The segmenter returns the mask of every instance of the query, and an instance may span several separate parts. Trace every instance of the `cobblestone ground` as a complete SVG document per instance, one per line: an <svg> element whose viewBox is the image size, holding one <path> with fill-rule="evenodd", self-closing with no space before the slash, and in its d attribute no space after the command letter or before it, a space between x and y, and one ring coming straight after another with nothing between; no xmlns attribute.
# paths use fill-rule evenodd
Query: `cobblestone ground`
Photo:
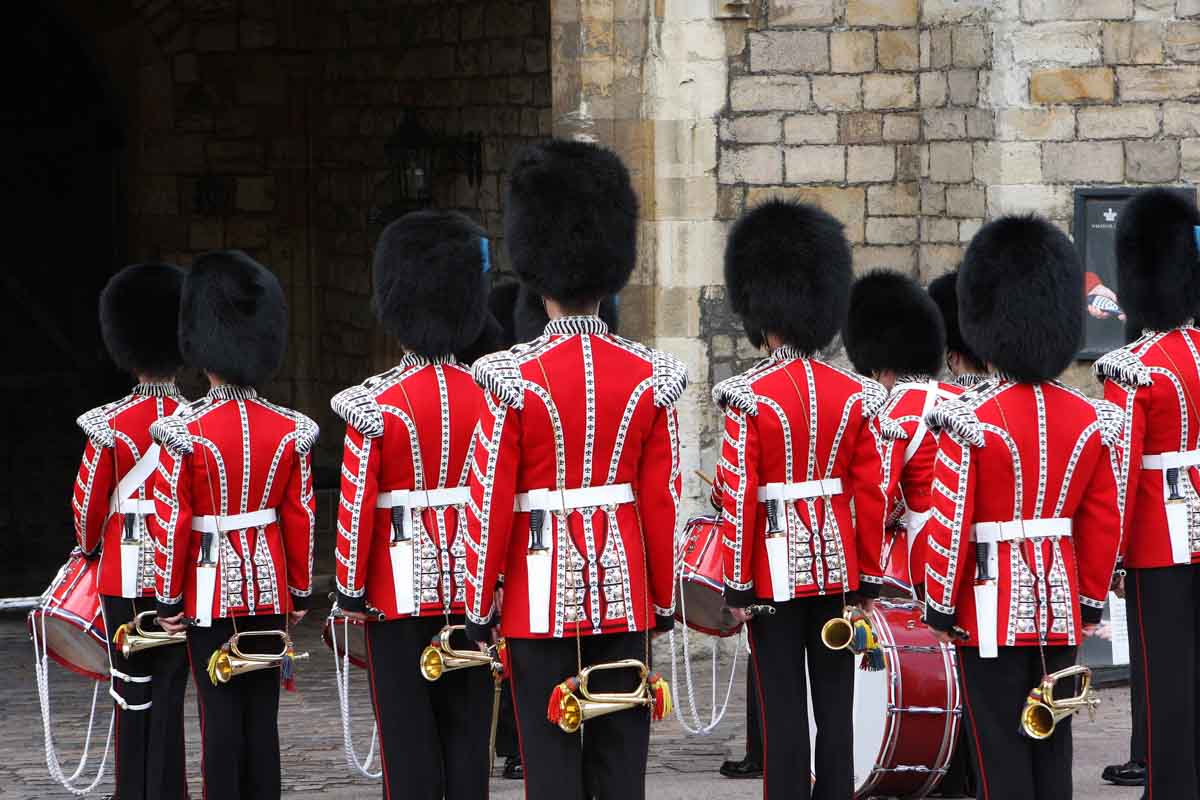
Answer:
<svg viewBox="0 0 1200 800"><path fill-rule="evenodd" d="M367 798L379 796L378 782L358 776L347 767L342 749L340 722L334 689L332 656L320 640L317 621L306 622L297 633L298 649L308 650L312 657L298 667L299 692L283 694L281 705L281 736L285 798ZM32 665L32 652L22 619L0 618L0 666L5 677L0 693L0 800L70 796L47 776ZM748 800L761 797L760 781L729 781L715 772L723 758L740 758L744 733L743 682L739 674L728 718L710 736L690 737L674 719L655 725L647 779L648 797L658 800L721 798L725 800ZM1104 703L1095 723L1079 720L1075 726L1075 799L1080 800L1132 800L1140 796L1138 791L1107 786L1098 779L1103 764L1125 760L1129 730L1127 689L1102 690ZM79 751L93 684L52 666L51 684L56 735L64 759L72 764ZM369 744L370 715L364 674L356 670L352 676L353 720L360 748ZM187 704L188 744L193 764L199 765L199 731L193 690L189 689ZM696 697L705 709L712 695L710 664L697 664ZM496 779L491 787L493 798L521 798L521 783ZM97 736L103 737L108 721L107 703L98 715ZM190 775L193 797L200 797L198 765ZM680 700L686 692L681 675L674 685ZM111 791L111 781L105 780L98 792ZM739 672L745 665L744 656L739 658Z"/></svg>

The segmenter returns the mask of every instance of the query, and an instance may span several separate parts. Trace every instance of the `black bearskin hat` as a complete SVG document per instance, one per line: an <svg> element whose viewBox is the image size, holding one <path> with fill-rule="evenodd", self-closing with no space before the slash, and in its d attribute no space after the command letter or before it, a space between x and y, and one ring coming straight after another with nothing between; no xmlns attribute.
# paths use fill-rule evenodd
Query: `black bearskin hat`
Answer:
<svg viewBox="0 0 1200 800"><path fill-rule="evenodd" d="M1152 189L1136 196L1123 209L1117 224L1116 241L1119 304L1131 320L1136 319L1139 327L1167 330L1177 327L1200 312L1200 252L1198 248L1196 229L1200 224L1200 211L1192 201L1175 192L1164 189Z"/></svg>
<svg viewBox="0 0 1200 800"><path fill-rule="evenodd" d="M456 352L455 356L458 361L464 364L470 364L484 356L507 348L512 345L512 339L507 334L501 322L489 312L485 316L482 329L474 341L467 347Z"/></svg>
<svg viewBox="0 0 1200 800"><path fill-rule="evenodd" d="M162 378L173 376L182 365L178 336L180 296L185 274L179 267L167 264L148 263L128 266L112 277L101 292L99 303L99 320L104 343L115 364L124 371Z"/></svg>
<svg viewBox="0 0 1200 800"><path fill-rule="evenodd" d="M868 376L880 371L891 370L901 375L936 375L940 370L945 350L945 331L938 309L927 293L911 278L892 270L875 270L857 280L851 288L847 320L843 329L843 341L849 357L858 372Z"/></svg>
<svg viewBox="0 0 1200 800"><path fill-rule="evenodd" d="M541 297L523 285L520 290L512 313L515 342L528 342L542 335L549 319ZM598 316L605 322L612 333L616 333L619 321L618 303L616 295L607 295L599 303Z"/></svg>
<svg viewBox="0 0 1200 800"><path fill-rule="evenodd" d="M840 221L816 206L793 201L771 200L744 214L733 227L727 242L724 260L725 279L731 308L740 316L751 342L757 347L764 346L763 334L770 331L804 352L814 353L830 343L845 321L852 270L851 252Z"/></svg>
<svg viewBox="0 0 1200 800"><path fill-rule="evenodd" d="M1022 382L1054 380L1073 360L1080 347L1083 331L1083 272L1078 253L1065 233L1049 222L1036 216L1005 216L988 223L974 237L965 253L958 281L958 306L962 335L969 346L984 361Z"/></svg>
<svg viewBox="0 0 1200 800"><path fill-rule="evenodd" d="M200 256L184 280L179 319L180 348L186 363L237 385L256 386L268 380L278 369L283 359L288 338L287 305L281 285L273 273L240 250L211 251Z"/></svg>
<svg viewBox="0 0 1200 800"><path fill-rule="evenodd" d="M567 304L586 303L618 292L627 282L635 266L638 201L625 166L615 153L591 143L556 139L526 147L515 160L510 176L505 217L505 233L512 266L520 279L536 293Z"/></svg>
<svg viewBox="0 0 1200 800"><path fill-rule="evenodd" d="M374 291L376 314L382 326L408 350L427 357L437 357L462 352L474 343L484 326L487 314L487 271L490 267L489 244L485 232L467 217L455 212L424 210L410 213L388 225L380 236L374 255Z"/></svg>
<svg viewBox="0 0 1200 800"><path fill-rule="evenodd" d="M963 339L959 323L957 290L958 270L942 275L930 282L928 289L929 295L937 306L943 321L946 338L946 350L958 353L969 361L977 368L982 369L986 365L970 348Z"/></svg>

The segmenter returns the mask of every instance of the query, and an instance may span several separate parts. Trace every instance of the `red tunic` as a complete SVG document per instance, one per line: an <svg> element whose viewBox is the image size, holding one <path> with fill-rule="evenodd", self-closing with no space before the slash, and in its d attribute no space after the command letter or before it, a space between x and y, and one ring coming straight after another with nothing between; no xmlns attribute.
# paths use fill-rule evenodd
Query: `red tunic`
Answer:
<svg viewBox="0 0 1200 800"><path fill-rule="evenodd" d="M251 388L226 385L213 388L206 397L180 407L175 415L161 419L151 427L151 433L162 449L154 490L157 512L151 528L157 543L157 595L161 612L168 617L181 610L196 618L195 566L199 560L201 533L194 528L201 518L274 511L275 520L248 527L218 518L222 533L215 536L214 554L218 555L217 579L212 608L212 618L279 613L306 607L311 596L315 514L310 452L319 432L315 423L300 413L266 402Z"/></svg>
<svg viewBox="0 0 1200 800"><path fill-rule="evenodd" d="M77 542L86 555L100 555L99 592L111 596L122 596L120 541L124 537L125 516L110 507L113 491L151 447L150 425L158 419L173 413L183 399L175 385L169 384L138 384L125 398L89 411L77 420L88 440L74 486L72 505ZM147 520L153 513L132 515L133 531L140 542L139 595L154 596L154 550L147 535ZM140 503L145 510L151 511L154 478L152 473L123 499L131 510Z"/></svg>
<svg viewBox="0 0 1200 800"><path fill-rule="evenodd" d="M1054 534L1040 538L1012 538L994 542L997 591L997 642L999 646L1036 645L1041 631L1049 645L1078 644L1081 620L1098 623L1116 562L1120 540L1120 524L1110 450L1120 433L1119 415L1110 403L1090 400L1070 387L1054 382L1028 384L993 378L934 409L927 421L940 436L934 471L932 512L927 524L926 620L943 631L956 624L971 634L967 646L979 646L974 585L978 573L974 536L985 537L997 527L974 528L981 523L1013 523L1001 527L1006 536Z"/></svg>
<svg viewBox="0 0 1200 800"><path fill-rule="evenodd" d="M504 636L542 638L645 630L652 626L667 627L672 619L674 541L681 484L678 423L674 405L686 386L686 371L678 359L609 333L606 325L596 317L570 317L551 321L541 338L483 358L473 368L484 395L473 456L468 524L473 544L467 548L467 615L474 627L489 624L494 612L493 594L502 573L505 589L501 626ZM549 490L549 503L570 506L568 513L548 509L542 544L552 551L548 608L532 609L535 618L548 612L548 631L533 632L527 557L537 542L531 530L531 512L513 509L539 490ZM609 494L607 501L578 500L584 487L599 487L591 495ZM617 499L626 491L633 501Z"/></svg>
<svg viewBox="0 0 1200 800"><path fill-rule="evenodd" d="M1200 448L1200 330L1190 325L1167 332L1148 332L1138 340L1097 360L1094 370L1104 382L1105 397L1120 408L1125 425L1120 443L1120 499L1125 535L1124 565L1135 568L1153 568L1200 561L1200 474L1195 463L1178 466L1177 494L1181 501L1179 553L1174 551L1168 526L1168 474L1163 468L1147 467L1146 458L1153 462L1163 454L1194 452ZM1200 458L1181 455L1177 460L1200 463Z"/></svg>
<svg viewBox="0 0 1200 800"><path fill-rule="evenodd" d="M887 398L880 384L783 347L748 372L723 381L714 388L714 399L725 411L725 428L717 477L722 515L726 594L731 605L744 606L775 595L765 537L770 524L758 491L776 483L799 487L815 480L840 481L839 491L784 501L778 509L778 526L786 532L788 586L781 590L789 599L859 590L878 595L883 575L879 561L883 537L884 495L880 486L881 464L872 422Z"/></svg>
<svg viewBox="0 0 1200 800"><path fill-rule="evenodd" d="M414 616L463 614L465 601L466 493L469 448L477 417L481 393L468 370L449 359L432 361L410 353L395 368L335 395L330 405L347 422L336 550L336 578L339 607L362 612L369 606L394 619L399 617L389 549L392 530L391 507L378 507L379 494L401 490L416 490L419 494L409 503L420 525L414 526ZM423 508L425 490L438 490L437 505ZM448 490L461 489L461 499Z"/></svg>

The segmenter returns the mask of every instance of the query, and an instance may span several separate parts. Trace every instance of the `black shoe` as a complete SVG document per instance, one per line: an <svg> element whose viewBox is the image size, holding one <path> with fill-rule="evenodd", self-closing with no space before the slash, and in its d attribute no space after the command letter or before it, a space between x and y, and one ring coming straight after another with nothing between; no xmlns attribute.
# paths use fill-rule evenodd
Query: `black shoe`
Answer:
<svg viewBox="0 0 1200 800"><path fill-rule="evenodd" d="M1133 787L1145 785L1146 775L1146 765L1141 762L1132 760L1123 764L1106 766L1102 773L1102 779L1116 785Z"/></svg>
<svg viewBox="0 0 1200 800"><path fill-rule="evenodd" d="M763 769L762 765L752 760L748 756L739 761L725 761L720 768L720 774L728 778L741 779L754 779L763 777Z"/></svg>
<svg viewBox="0 0 1200 800"><path fill-rule="evenodd" d="M523 780L524 775L522 759L518 756L510 756L506 758L503 770L503 776L505 779L518 780Z"/></svg>

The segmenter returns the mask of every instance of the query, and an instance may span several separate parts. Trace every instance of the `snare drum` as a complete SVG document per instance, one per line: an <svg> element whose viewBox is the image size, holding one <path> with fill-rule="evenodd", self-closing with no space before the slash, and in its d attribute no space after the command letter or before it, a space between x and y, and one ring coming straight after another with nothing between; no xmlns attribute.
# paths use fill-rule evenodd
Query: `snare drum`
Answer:
<svg viewBox="0 0 1200 800"><path fill-rule="evenodd" d="M36 635L41 639L44 629L46 653L55 661L69 670L98 681L109 681L110 671L105 624L102 615L98 586L99 560L86 560L80 550L75 550L40 599L38 607L30 612L26 622L32 635L37 625Z"/></svg>
<svg viewBox="0 0 1200 800"><path fill-rule="evenodd" d="M725 604L723 596L723 556L720 544L720 520L712 517L697 517L688 522L677 554L679 593L675 615L677 620L702 633L723 637L732 636L740 630L741 624L736 621Z"/></svg>
<svg viewBox="0 0 1200 800"><path fill-rule="evenodd" d="M341 659L345 654L345 650L348 642L350 663L362 669L367 669L365 625L362 621L353 618L329 616L326 620L323 628L322 637L327 647L334 651L332 625L336 624L338 628L336 632L337 648L334 654Z"/></svg>
<svg viewBox="0 0 1200 800"><path fill-rule="evenodd" d="M879 600L870 619L886 655L886 669L876 672L856 670L853 708L855 800L874 797L921 798L933 790L944 775L953 753L961 721L961 700L957 680L955 647L938 642L921 621L921 605L912 601ZM809 702L810 735L815 739L815 719Z"/></svg>

